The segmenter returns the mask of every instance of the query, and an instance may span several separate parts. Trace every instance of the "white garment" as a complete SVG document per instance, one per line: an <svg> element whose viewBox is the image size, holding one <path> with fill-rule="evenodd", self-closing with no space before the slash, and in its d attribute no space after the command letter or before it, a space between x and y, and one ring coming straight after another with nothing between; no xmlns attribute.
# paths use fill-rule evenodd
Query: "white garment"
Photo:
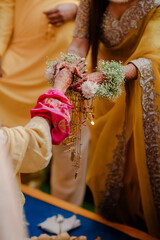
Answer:
<svg viewBox="0 0 160 240"><path fill-rule="evenodd" d="M26 239L26 233L24 225L22 220L23 216L21 210L19 206L19 201L21 201L21 195L16 194L19 192L17 184L13 170L11 166L11 162L9 158L4 150L4 145L0 143L0 197L0 240L22 240Z"/></svg>
<svg viewBox="0 0 160 240"><path fill-rule="evenodd" d="M82 203L84 198L86 187L86 178L88 163L89 141L90 135L89 128L86 126L82 126L82 144L81 148L82 158L80 163L80 167L78 171L78 175L76 179L75 178L74 173L75 175L74 167L72 166L71 157L71 153L69 152L64 152L65 148L63 144L61 144L58 146L54 146L53 151L53 159L51 167L51 183L50 181L51 189L51 193L52 195L61 199L69 202L76 205L81 206Z"/></svg>

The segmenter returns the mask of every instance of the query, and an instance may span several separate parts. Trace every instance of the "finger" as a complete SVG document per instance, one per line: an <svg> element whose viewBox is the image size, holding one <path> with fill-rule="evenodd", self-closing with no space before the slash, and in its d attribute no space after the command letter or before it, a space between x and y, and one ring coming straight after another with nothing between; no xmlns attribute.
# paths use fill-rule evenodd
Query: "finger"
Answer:
<svg viewBox="0 0 160 240"><path fill-rule="evenodd" d="M61 61L57 63L54 68L55 70L55 78L57 75L60 71L61 70L66 67L66 63L63 61Z"/></svg>
<svg viewBox="0 0 160 240"><path fill-rule="evenodd" d="M55 25L57 27L59 27L64 24L64 21L60 21L62 22L58 22L54 24L52 25Z"/></svg>
<svg viewBox="0 0 160 240"><path fill-rule="evenodd" d="M80 70L76 67L74 71L77 76L81 78L85 77L84 76L83 70L79 71Z"/></svg>
<svg viewBox="0 0 160 240"><path fill-rule="evenodd" d="M61 25L65 22L61 19L55 19L49 22L49 23L53 25Z"/></svg>
<svg viewBox="0 0 160 240"><path fill-rule="evenodd" d="M85 68L87 64L88 63L84 62L84 59L79 59L73 64L75 65L74 70L77 76L80 76L78 77L82 78L84 73L85 73Z"/></svg>
<svg viewBox="0 0 160 240"><path fill-rule="evenodd" d="M62 18L61 17L58 13L53 13L55 14L51 14L47 16L49 20L58 19Z"/></svg>
<svg viewBox="0 0 160 240"><path fill-rule="evenodd" d="M85 58L81 58L77 59L74 63L75 67L76 66L80 65L84 63Z"/></svg>
<svg viewBox="0 0 160 240"><path fill-rule="evenodd" d="M87 73L88 69L84 68L85 67L81 68L77 67L77 72L81 75L82 75L84 79L85 74Z"/></svg>
<svg viewBox="0 0 160 240"><path fill-rule="evenodd" d="M80 92L81 91L81 87L79 86L74 86L73 88L71 84L69 87L69 90L78 91Z"/></svg>
<svg viewBox="0 0 160 240"><path fill-rule="evenodd" d="M56 8L52 9L51 9L43 11L43 13L47 15L47 16L53 14L54 13L58 13L60 11Z"/></svg>
<svg viewBox="0 0 160 240"><path fill-rule="evenodd" d="M75 88L81 86L82 85L84 81L85 81L87 80L83 79L81 80L80 80L77 82L71 85L71 88Z"/></svg>
<svg viewBox="0 0 160 240"><path fill-rule="evenodd" d="M54 67L54 70L55 74L54 72L55 78L56 78L59 73L62 66L62 64L61 63L57 63Z"/></svg>
<svg viewBox="0 0 160 240"><path fill-rule="evenodd" d="M84 76L88 71L88 69L83 69L80 71Z"/></svg>
<svg viewBox="0 0 160 240"><path fill-rule="evenodd" d="M55 26L57 24L61 23L61 21L60 21L54 20L56 21L50 21L49 23Z"/></svg>
<svg viewBox="0 0 160 240"><path fill-rule="evenodd" d="M87 64L86 62L82 62L77 66L76 67L80 72L83 68L84 70Z"/></svg>
<svg viewBox="0 0 160 240"><path fill-rule="evenodd" d="M71 85L71 88L76 88L80 86L83 82L81 81L79 81Z"/></svg>
<svg viewBox="0 0 160 240"><path fill-rule="evenodd" d="M81 87L76 87L78 88L72 89L75 91L81 93L82 91Z"/></svg>
<svg viewBox="0 0 160 240"><path fill-rule="evenodd" d="M87 66L87 62L82 62L79 67L79 69L85 68Z"/></svg>

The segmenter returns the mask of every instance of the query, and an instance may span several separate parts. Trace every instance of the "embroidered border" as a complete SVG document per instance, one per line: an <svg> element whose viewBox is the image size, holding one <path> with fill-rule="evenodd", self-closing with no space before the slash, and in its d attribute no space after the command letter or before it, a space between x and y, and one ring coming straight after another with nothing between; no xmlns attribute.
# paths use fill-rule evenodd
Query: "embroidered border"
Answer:
<svg viewBox="0 0 160 240"><path fill-rule="evenodd" d="M123 40L130 30L130 29L134 28L137 29L138 23L141 19L149 13L152 8L156 6L156 7L160 6L160 4L159 0L138 0L137 4L134 6L129 7L123 14L119 21L118 20L112 16L108 10L107 8L104 14L101 29L101 40L106 46L107 47L112 47L117 45ZM89 0L81 0L76 19L76 23L74 31L74 37L85 38L89 38L90 15L90 4Z"/></svg>
<svg viewBox="0 0 160 240"><path fill-rule="evenodd" d="M110 172L108 175L107 180L105 186L105 192L101 194L103 194L103 201L99 204L98 208L98 212L104 217L110 219L112 218L114 209L117 204L120 197L121 190L123 187L123 183L124 171L126 159L126 143L125 139L126 133L126 126L124 122L124 124L123 131L121 135L116 136L119 142L117 147L114 152L113 159L114 159L112 164L106 166L110 168Z"/></svg>
<svg viewBox="0 0 160 240"><path fill-rule="evenodd" d="M142 18L148 14L153 7L157 5L156 1L154 0L139 0L136 5L129 7L123 14L119 20L113 17L107 9L106 10L103 17L102 28L102 35L101 39L104 44L108 47L112 47L118 45L125 37L128 33L129 33L130 29L137 29L138 23Z"/></svg>
<svg viewBox="0 0 160 240"><path fill-rule="evenodd" d="M156 98L159 97L155 92L155 82L154 73L152 67L152 62L150 59L140 58L139 59L131 61L138 68L141 75L140 84L142 88L142 104L143 112L142 116L143 120L143 125L145 145L147 162L150 178L154 201L157 209L158 216L160 217L160 128L159 124L160 112L156 103Z"/></svg>
<svg viewBox="0 0 160 240"><path fill-rule="evenodd" d="M85 38L89 38L89 34L90 18L90 4L89 0L81 0L79 5L77 14L76 18L76 22L74 31L73 35L74 37Z"/></svg>

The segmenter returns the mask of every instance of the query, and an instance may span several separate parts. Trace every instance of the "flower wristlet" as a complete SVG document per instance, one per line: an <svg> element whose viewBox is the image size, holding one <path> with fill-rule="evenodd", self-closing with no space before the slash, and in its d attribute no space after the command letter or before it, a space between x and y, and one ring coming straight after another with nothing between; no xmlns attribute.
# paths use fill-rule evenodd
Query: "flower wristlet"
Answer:
<svg viewBox="0 0 160 240"><path fill-rule="evenodd" d="M125 74L123 65L120 63L113 61L109 62L109 61L100 60L97 67L97 72L99 72L103 73L103 81L102 83L98 85L97 83L89 82L90 81L82 83L82 93L84 97L88 99L93 97L106 98L110 100L110 99L114 99L118 97L121 94L123 85L124 85Z"/></svg>
<svg viewBox="0 0 160 240"><path fill-rule="evenodd" d="M52 89L47 92L41 95L38 99L37 104L34 109L31 110L31 118L37 116L49 119L52 124L51 129L52 144L57 145L61 143L65 138L69 136L70 130L69 132L69 127L70 117L72 109L72 105L70 105L70 103L68 99L63 93L58 90L54 89Z"/></svg>

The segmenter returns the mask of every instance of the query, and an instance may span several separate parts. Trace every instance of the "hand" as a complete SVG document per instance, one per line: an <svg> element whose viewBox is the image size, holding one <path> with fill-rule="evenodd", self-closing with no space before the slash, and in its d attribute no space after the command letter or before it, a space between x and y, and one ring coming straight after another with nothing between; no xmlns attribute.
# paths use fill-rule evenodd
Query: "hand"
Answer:
<svg viewBox="0 0 160 240"><path fill-rule="evenodd" d="M65 65L65 67L61 69L60 68L57 74L56 74L54 86L53 86L54 88L59 90L64 93L65 93L68 88L70 85L73 79L73 68L78 72L79 76L83 77L84 75L84 65L86 65L83 61L82 59L78 59L80 60L76 60L73 64L69 64L69 67L66 67L66 63L67 62L60 62L62 63L61 66L62 67L63 63Z"/></svg>
<svg viewBox="0 0 160 240"><path fill-rule="evenodd" d="M47 17L49 19L49 23L50 23L58 27L62 25L66 22L75 18L77 13L77 5L73 3L68 3L66 4L62 4L58 5L54 8L46 11L44 11L44 13Z"/></svg>
<svg viewBox="0 0 160 240"><path fill-rule="evenodd" d="M78 92L81 93L82 91L82 87L81 89L82 84L86 81L89 81L95 83L100 84L104 81L103 74L102 72L93 72L95 73L91 73L83 77L81 80L70 86L70 89L74 89L73 90Z"/></svg>
<svg viewBox="0 0 160 240"><path fill-rule="evenodd" d="M54 85L53 88L57 89L62 92L65 93L67 89L70 85L73 79L73 77L72 73L69 69L65 68L61 70L57 75L55 79Z"/></svg>
<svg viewBox="0 0 160 240"><path fill-rule="evenodd" d="M0 57L0 77L2 77L2 73L1 62L1 55Z"/></svg>
<svg viewBox="0 0 160 240"><path fill-rule="evenodd" d="M71 72L76 74L78 77L83 78L84 74L86 71L84 67L85 67L87 63L83 61L86 59L82 58L81 58L77 60L73 63L70 63L63 61L58 62L54 67L54 74L55 78L62 69L66 68L70 69Z"/></svg>

